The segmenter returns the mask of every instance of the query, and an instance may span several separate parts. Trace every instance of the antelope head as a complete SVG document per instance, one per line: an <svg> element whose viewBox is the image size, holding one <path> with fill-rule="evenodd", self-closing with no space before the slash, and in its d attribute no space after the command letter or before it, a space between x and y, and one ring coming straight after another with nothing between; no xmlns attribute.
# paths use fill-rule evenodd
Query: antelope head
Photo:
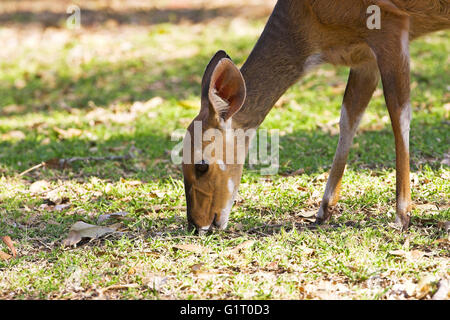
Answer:
<svg viewBox="0 0 450 320"><path fill-rule="evenodd" d="M242 156L243 149L238 144L236 137L232 134L233 128L232 124L233 116L242 108L246 95L245 81L241 73L224 51L218 51L207 66L202 81L201 108L199 113L189 126L183 144L183 168L185 191L187 207L187 218L189 225L201 232L215 227L221 229L226 228L230 212L238 190L243 168L243 161L238 161Z"/></svg>

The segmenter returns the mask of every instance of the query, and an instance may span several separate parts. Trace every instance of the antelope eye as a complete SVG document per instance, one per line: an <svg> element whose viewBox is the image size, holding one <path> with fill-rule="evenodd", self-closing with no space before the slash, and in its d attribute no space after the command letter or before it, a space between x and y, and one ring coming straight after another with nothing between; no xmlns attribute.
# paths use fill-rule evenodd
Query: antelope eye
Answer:
<svg viewBox="0 0 450 320"><path fill-rule="evenodd" d="M202 161L196 164L195 163L195 168L196 172L200 173L204 173L208 171L209 167L209 164L204 160L202 160Z"/></svg>

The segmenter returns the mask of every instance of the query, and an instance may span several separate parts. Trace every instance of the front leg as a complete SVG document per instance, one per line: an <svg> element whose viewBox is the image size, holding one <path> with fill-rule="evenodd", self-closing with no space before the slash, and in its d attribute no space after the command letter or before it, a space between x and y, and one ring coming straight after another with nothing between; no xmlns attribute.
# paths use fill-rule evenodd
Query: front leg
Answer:
<svg viewBox="0 0 450 320"><path fill-rule="evenodd" d="M320 208L317 215L317 223L323 223L330 219L332 214L330 207L335 205L339 198L340 187L342 178L344 172L349 151L356 131L363 114L376 88L379 81L379 76L376 63L372 61L362 66L356 67L351 69L341 111L340 126L340 135L338 145Z"/></svg>

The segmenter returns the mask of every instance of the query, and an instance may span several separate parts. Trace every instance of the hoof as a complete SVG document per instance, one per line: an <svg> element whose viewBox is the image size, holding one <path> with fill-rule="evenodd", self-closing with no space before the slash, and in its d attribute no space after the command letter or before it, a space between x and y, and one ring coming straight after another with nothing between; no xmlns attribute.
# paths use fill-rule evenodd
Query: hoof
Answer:
<svg viewBox="0 0 450 320"><path fill-rule="evenodd" d="M317 225L321 225L326 223L330 220L331 216L331 214L328 210L321 206L316 216L316 219L315 224Z"/></svg>
<svg viewBox="0 0 450 320"><path fill-rule="evenodd" d="M408 213L396 216L395 224L402 230L400 231L406 231L408 228L410 224L411 217L409 211Z"/></svg>

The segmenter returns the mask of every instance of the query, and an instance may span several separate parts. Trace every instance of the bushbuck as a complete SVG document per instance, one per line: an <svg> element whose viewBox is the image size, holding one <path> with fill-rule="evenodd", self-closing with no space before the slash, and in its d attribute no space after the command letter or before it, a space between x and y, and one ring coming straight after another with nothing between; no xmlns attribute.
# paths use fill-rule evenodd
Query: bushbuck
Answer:
<svg viewBox="0 0 450 320"><path fill-rule="evenodd" d="M279 0L254 48L240 70L234 64L224 51L217 52L207 66L202 81L200 112L188 128L183 147L184 156L183 167L188 222L199 230L222 229L226 228L230 212L239 187L244 164L237 161L226 161L223 150L229 148L239 153L236 136L228 132L239 129L246 130L258 128L276 102L290 86L311 69L324 63L349 66L350 71L341 109L339 141L324 193L316 219L319 224L329 220L332 214L332 208L338 201L341 182L352 141L361 118L381 78L386 103L394 134L396 154L396 221L403 230L409 227L411 207L409 149L409 136L411 115L410 96L410 67L409 42L421 36L450 27L450 2L446 0ZM212 139L194 139L212 130L221 134ZM370 24L371 13L379 14L379 26ZM250 136L244 142L244 154L248 152ZM206 149L210 150L215 146L215 152L210 152L208 157L204 156Z"/></svg>

